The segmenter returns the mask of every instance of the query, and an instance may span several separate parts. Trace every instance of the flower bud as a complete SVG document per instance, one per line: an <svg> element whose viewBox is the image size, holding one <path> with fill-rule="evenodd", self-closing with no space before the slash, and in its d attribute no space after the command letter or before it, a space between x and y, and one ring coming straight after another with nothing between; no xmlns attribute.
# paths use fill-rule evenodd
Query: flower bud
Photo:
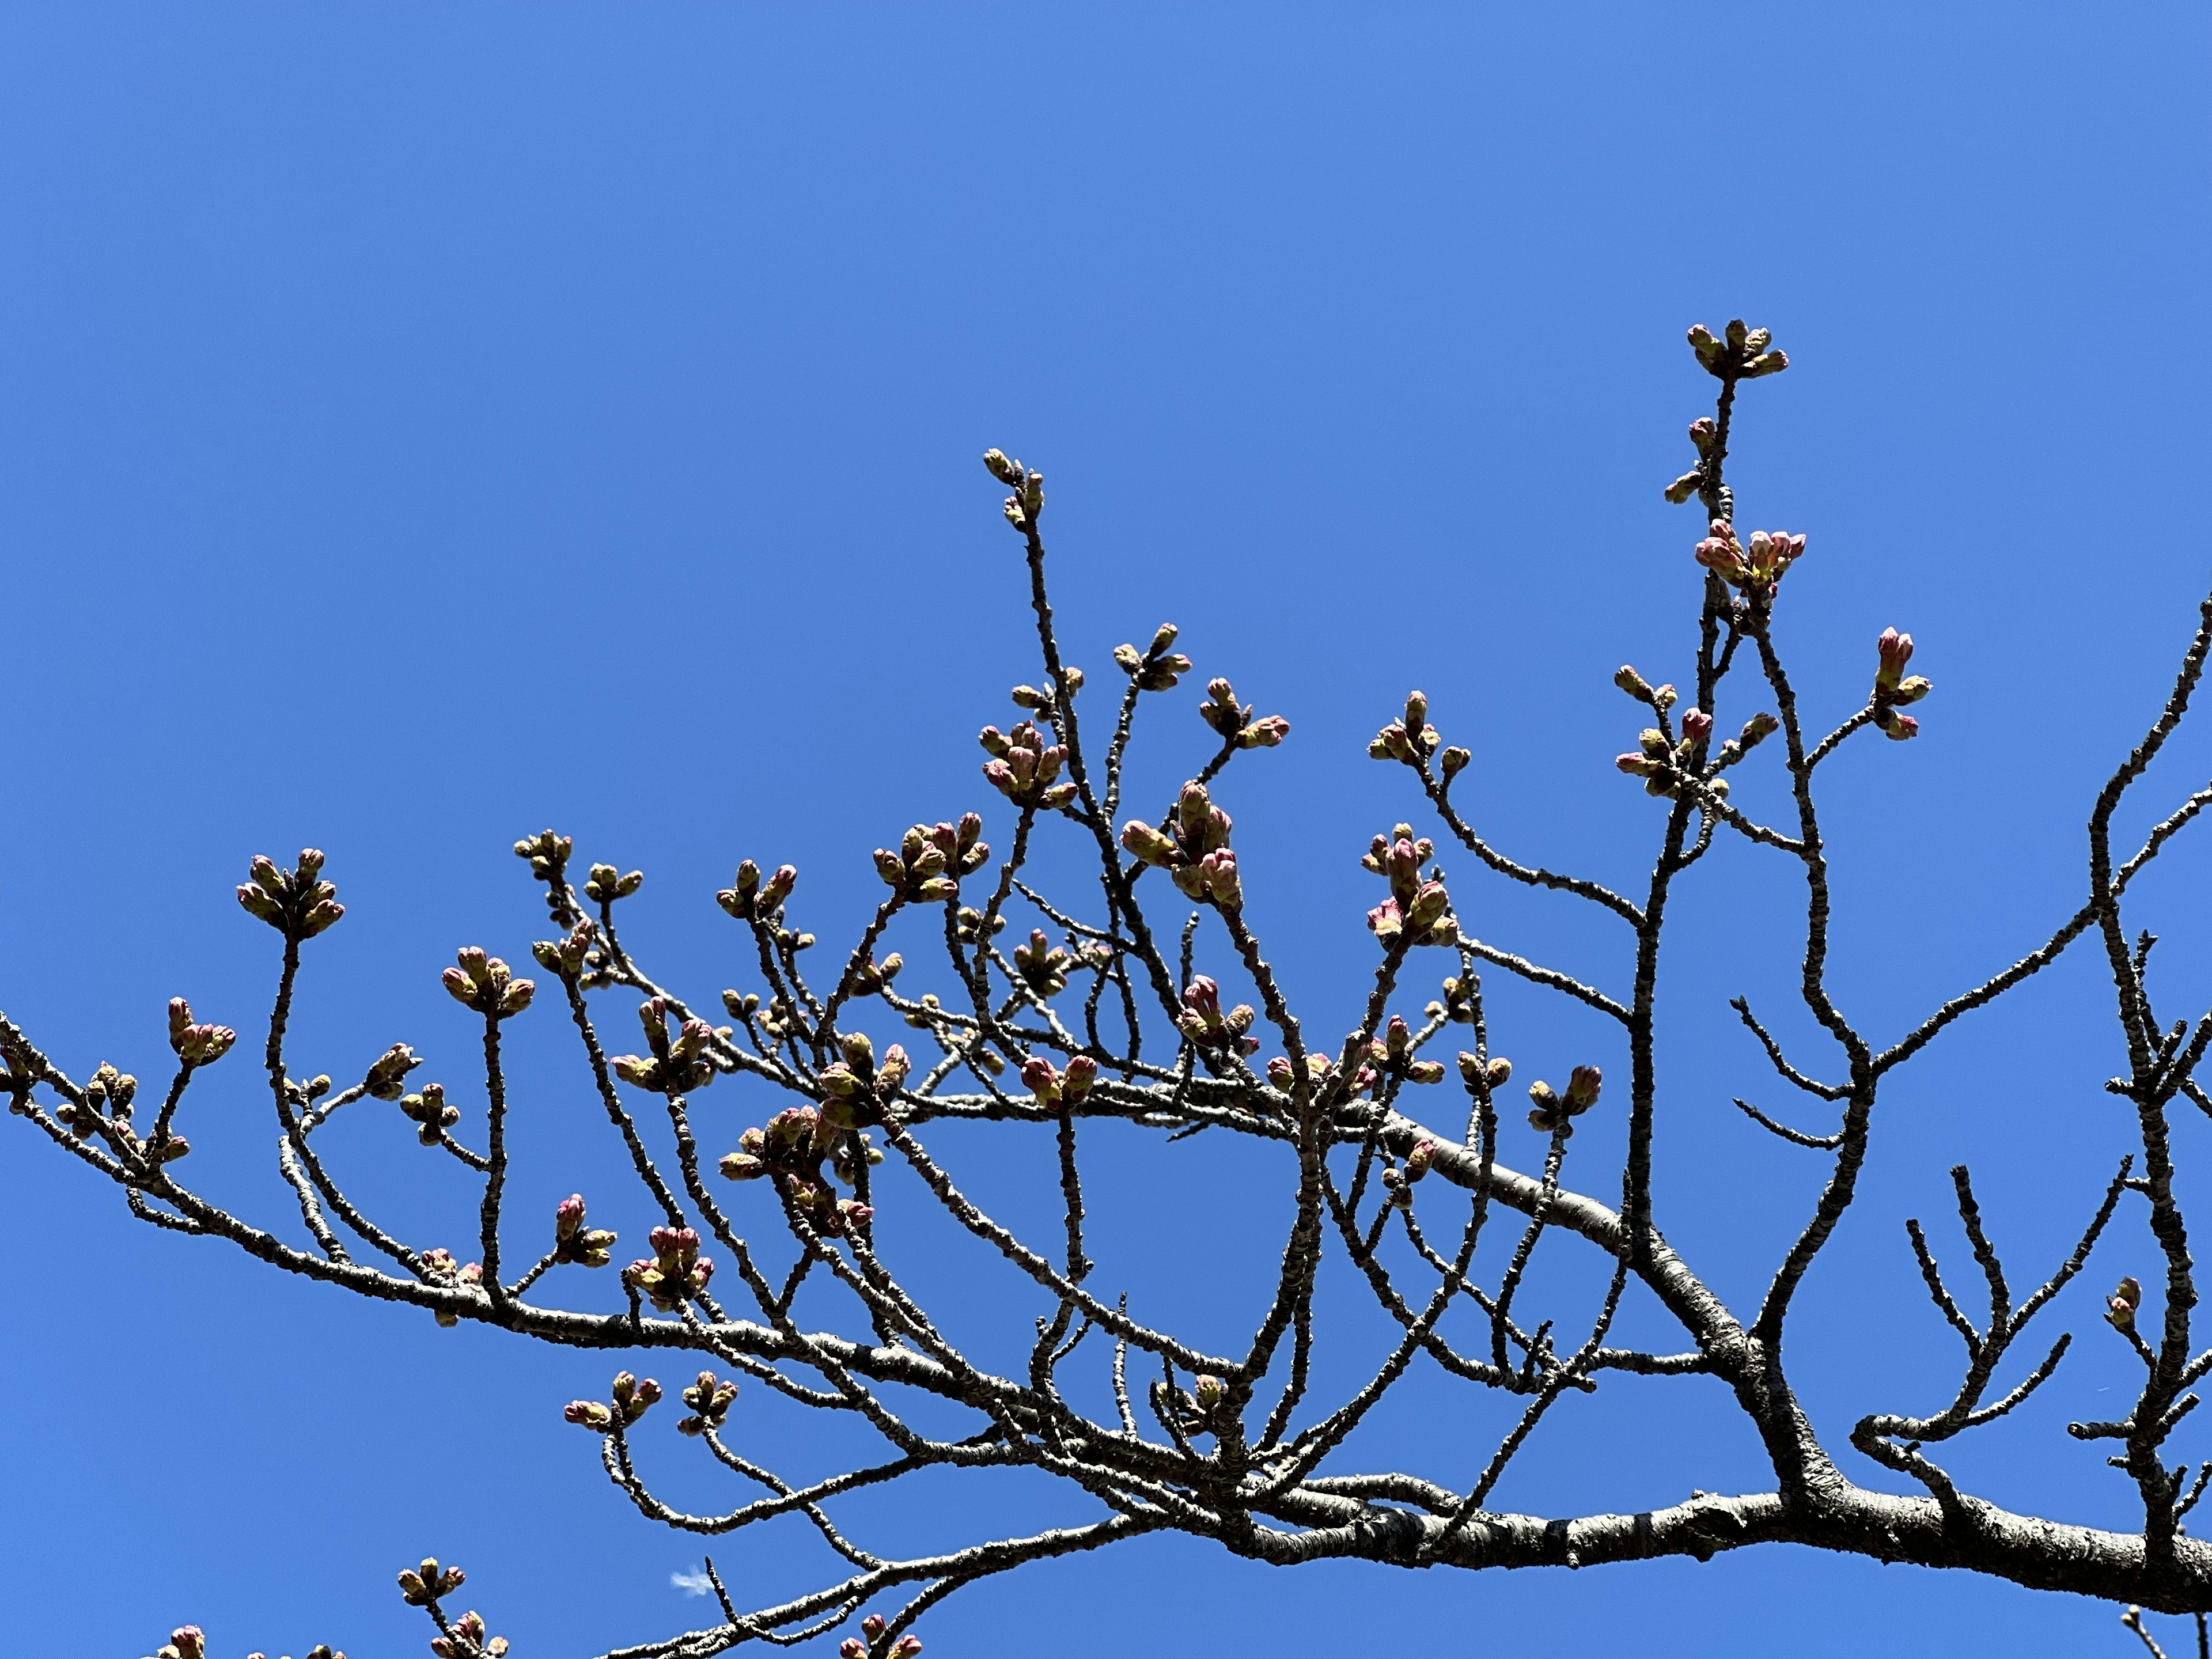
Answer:
<svg viewBox="0 0 2212 1659"><path fill-rule="evenodd" d="M1701 709L1694 707L1685 711L1681 718L1681 729L1685 739L1693 744L1699 744L1709 737L1714 724L1711 717Z"/></svg>
<svg viewBox="0 0 2212 1659"><path fill-rule="evenodd" d="M1779 728L1780 722L1773 714L1762 712L1753 716L1742 728L1738 741L1743 750L1747 750L1756 746Z"/></svg>

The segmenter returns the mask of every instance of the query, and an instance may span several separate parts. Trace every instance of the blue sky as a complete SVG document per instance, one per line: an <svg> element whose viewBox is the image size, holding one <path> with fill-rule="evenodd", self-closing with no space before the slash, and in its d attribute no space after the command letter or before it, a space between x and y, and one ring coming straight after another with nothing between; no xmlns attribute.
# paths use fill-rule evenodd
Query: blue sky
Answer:
<svg viewBox="0 0 2212 1659"><path fill-rule="evenodd" d="M848 938L875 899L866 855L909 822L989 808L973 732L1033 669L1015 545L976 453L996 443L1041 466L1073 659L1103 675L1111 647L1168 618L1242 696L1293 720L1284 749L1240 763L1230 797L1255 917L1326 1032L1352 1015L1369 835L1408 813L1364 739L1419 684L1449 738L1468 744L1481 820L1506 848L1619 881L1646 862L1657 820L1610 762L1638 726L1613 665L1685 678L1695 598L1693 510L1666 507L1705 387L1681 330L1741 314L1775 331L1795 367L1748 389L1732 465L1745 523L1808 532L1784 604L1799 684L1815 710L1848 712L1886 624L1912 630L1937 686L1910 746L1866 743L1824 771L1838 848L1838 981L1874 1032L1893 1032L2011 958L2075 902L2082 821L2099 781L2157 707L2207 577L2208 21L2197 7L1393 7L0 6L0 532L7 568L7 788L0 793L0 999L67 1066L163 1059L161 1006L173 994L258 1042L273 982L272 936L237 912L229 890L255 852L329 852L348 919L315 954L300 1066L353 1070L412 1041L459 1089L469 1042L435 975L458 945L520 956L543 908L507 849L546 823L643 870L630 940L697 996L749 981L713 894L738 858L795 859L807 924ZM604 1362L320 1291L131 1222L112 1191L15 1130L0 1188L12 1410L0 1419L11 1643L25 1650L149 1652L185 1618L208 1625L222 1655L419 1650L389 1576L426 1549L470 1571L469 1597L530 1659L662 1635L704 1616L671 1584L692 1542L638 1521L558 1409ZM2112 1609L1800 1551L1564 1576L1269 1572L1170 1540L1069 1562L963 1593L923 1632L934 1654L1321 1652L1476 1640L1541 1655L1633 1639L1656 1656L1755 1640L1802 1655L2127 1652ZM1962 1158L2017 1279L2063 1255L2124 1146L2108 988L2086 954L1949 1038L1887 1095L1865 1195L1792 1336L1801 1389L1855 1478L1889 1485L1844 1436L1858 1414L1948 1398L1956 1344L1921 1297L1899 1224L1908 1214L1960 1255L1945 1170ZM1820 1177L1726 1103L1779 1099L1725 1000L1748 992L1796 1042L1787 872L1725 845L1699 873L1666 983L1659 1212L1678 1247L1737 1300L1752 1297ZM1244 1316L1274 1211L1249 1164L1204 1143L1103 1146L1102 1254L1199 1328ZM1750 1437L1697 1381L1612 1386L1555 1424L1498 1500L1551 1513L1640 1506L1762 1483ZM2012 1508L2124 1526L2130 1493L2068 1419L2099 1415L2127 1379L2095 1292L2148 1260L2124 1227L2047 1319L2079 1334L2047 1393L1952 1462ZM551 1018L521 1035L519 1183L547 1204L580 1184L635 1239L580 1073ZM474 1202L386 1108L339 1121L330 1151L396 1230L459 1244ZM265 1094L246 1058L212 1073L185 1126L207 1189L281 1224ZM978 1536L1066 1510L1028 1488L945 1488L859 1513L882 1549ZM1455 873L1486 938L1626 980L1613 933L1560 905ZM1498 1402L1409 1384L1407 1410L1367 1443L1463 1483L1497 1433ZM2142 920L2165 934L2159 994L2175 1009L2212 1000L2202 846L2141 886ZM1510 988L1495 999L1497 1047L1540 1073L1601 1060L1609 1034ZM797 1532L725 1547L741 1598L765 1600L827 1571ZM944 1138L963 1176L1017 1212L1034 1200L1034 1146ZM1151 713L1153 793L1196 763L1194 685ZM967 1259L918 1223L909 1248L981 1336ZM2212 736L2185 733L2136 815L2202 782ZM815 1427L747 1395L758 1443L829 1456ZM670 1433L647 1442L672 1492L729 1502ZM1536 1289L1571 1310L1588 1293L1587 1262L1544 1260ZM766 1109L726 1084L702 1103L726 1139ZM2185 1188L2203 1199L2212 1124L2179 1127Z"/></svg>

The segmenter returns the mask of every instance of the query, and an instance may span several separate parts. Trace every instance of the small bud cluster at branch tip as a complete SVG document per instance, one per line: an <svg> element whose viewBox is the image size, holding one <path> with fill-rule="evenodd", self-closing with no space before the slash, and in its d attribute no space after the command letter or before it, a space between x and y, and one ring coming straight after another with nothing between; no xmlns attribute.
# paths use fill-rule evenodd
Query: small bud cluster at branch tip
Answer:
<svg viewBox="0 0 2212 1659"><path fill-rule="evenodd" d="M647 1242L655 1253L653 1258L635 1260L623 1273L624 1284L647 1297L660 1312L674 1311L702 1292L714 1271L713 1260L699 1255L700 1238L693 1229L660 1226L651 1231Z"/></svg>
<svg viewBox="0 0 2212 1659"><path fill-rule="evenodd" d="M457 953L458 966L442 971L441 981L450 995L465 1006L495 1019L509 1018L528 1008L534 995L534 983L528 980L514 980L507 965L499 958L489 957L480 946L465 947Z"/></svg>
<svg viewBox="0 0 2212 1659"><path fill-rule="evenodd" d="M851 969L848 982L851 993L861 995L873 994L888 989L903 966L903 956L893 951L879 961L872 957ZM740 1017L741 1008L731 1000L738 994L733 992L724 992L725 1005L733 1018ZM757 1006L758 998L755 996L750 999L754 1006Z"/></svg>
<svg viewBox="0 0 2212 1659"><path fill-rule="evenodd" d="M1254 720L1252 704L1239 705L1230 680L1216 678L1207 687L1207 701L1200 706L1201 719L1218 734L1243 750L1279 745L1289 733L1290 723L1282 716L1270 716Z"/></svg>
<svg viewBox="0 0 2212 1659"><path fill-rule="evenodd" d="M1224 1014L1220 1007L1218 986L1212 977L1195 975L1182 994L1183 1011L1176 1022L1183 1036L1200 1048L1226 1048L1247 1055L1257 1050L1258 1041L1248 1035L1257 1015L1250 1006L1238 1003Z"/></svg>
<svg viewBox="0 0 2212 1659"><path fill-rule="evenodd" d="M1463 1082L1469 1090L1479 1094L1500 1088L1510 1079L1512 1070L1511 1061L1503 1056L1492 1057L1486 1060L1468 1051L1461 1051L1457 1057L1458 1068Z"/></svg>
<svg viewBox="0 0 2212 1659"><path fill-rule="evenodd" d="M2123 1278L2107 1301L2105 1318L2116 1328L2123 1332L2133 1332L2142 1297L2142 1287L2137 1279L2130 1276Z"/></svg>
<svg viewBox="0 0 2212 1659"><path fill-rule="evenodd" d="M568 933L558 940L542 940L532 943L532 957L542 968L567 981L581 981L598 933L598 924L591 918L581 918Z"/></svg>
<svg viewBox="0 0 2212 1659"><path fill-rule="evenodd" d="M694 1385L682 1389L680 1398L693 1413L678 1421L678 1431L688 1437L698 1437L710 1428L719 1429L723 1424L727 1413L738 1394L738 1384L733 1380L719 1380L712 1371L701 1370Z"/></svg>
<svg viewBox="0 0 2212 1659"><path fill-rule="evenodd" d="M1679 699L1676 689L1670 684L1652 688L1632 665L1624 665L1614 674L1613 684L1633 699L1663 714Z"/></svg>
<svg viewBox="0 0 2212 1659"><path fill-rule="evenodd" d="M429 1648L437 1659L502 1659L510 1648L507 1638L488 1635L485 1623L479 1613L471 1609L453 1622L451 1635L441 1635L430 1640Z"/></svg>
<svg viewBox="0 0 2212 1659"><path fill-rule="evenodd" d="M886 1625L879 1617L872 1616L862 1624L865 1631L872 1625L875 1626L866 1638L848 1638L841 1644L839 1651L842 1659L875 1659L873 1644L880 1639ZM884 1652L881 1659L913 1659L923 1650L923 1644L918 1638L909 1633L900 1638Z"/></svg>
<svg viewBox="0 0 2212 1659"><path fill-rule="evenodd" d="M313 938L333 925L344 915L344 908L335 901L335 887L317 878L325 861L324 853L309 848L300 854L295 872L283 873L266 855L257 855L251 863L252 883L236 889L240 906L295 942Z"/></svg>
<svg viewBox="0 0 2212 1659"><path fill-rule="evenodd" d="M1786 369L1789 360L1783 351L1770 349L1771 336L1768 329L1748 329L1741 319L1728 323L1723 337L1717 338L1702 325L1692 325L1686 337L1700 364L1716 377L1726 380L1759 378ZM1701 422L1706 428L1701 435L1694 426L1691 435L1702 453L1711 446L1715 433L1710 422Z"/></svg>
<svg viewBox="0 0 2212 1659"><path fill-rule="evenodd" d="M641 1090L672 1095L688 1093L708 1086L716 1075L708 1051L715 1035L713 1027L697 1017L684 1020L672 1040L668 1030L670 1013L665 998L653 997L640 1004L639 1018L651 1053L648 1057L626 1054L611 1059L611 1066L621 1079Z"/></svg>
<svg viewBox="0 0 2212 1659"><path fill-rule="evenodd" d="M717 901L728 915L738 920L773 924L778 919L784 903L795 888L799 872L789 863L778 867L763 884L759 866L749 859L738 866L732 888L718 891Z"/></svg>
<svg viewBox="0 0 2212 1659"><path fill-rule="evenodd" d="M1012 527L1025 534L1032 532L1042 512L1043 499L1042 474L1008 457L994 447L985 453L984 463L994 477L1016 492L1006 498L1004 507L1005 516Z"/></svg>
<svg viewBox="0 0 2212 1659"><path fill-rule="evenodd" d="M1389 836L1377 835L1360 862L1364 869L1385 877L1390 885L1390 896L1366 915L1369 928L1386 945L1403 933L1415 945L1452 945L1458 940L1458 926L1439 872L1425 878L1421 872L1434 853L1433 843L1427 838L1414 839L1411 825L1399 823Z"/></svg>
<svg viewBox="0 0 2212 1659"><path fill-rule="evenodd" d="M1425 1015L1431 1019L1440 1019L1449 1023L1473 1024L1474 1019L1474 999L1480 988L1479 975L1448 976L1442 981L1443 1000L1431 1000L1425 1008Z"/></svg>
<svg viewBox="0 0 2212 1659"><path fill-rule="evenodd" d="M722 1158L719 1168L725 1177L741 1182L771 1176L776 1190L826 1237L842 1237L850 1224L871 1218L872 1208L854 1200L838 1200L822 1172L825 1158L835 1178L849 1186L857 1184L860 1160L872 1165L881 1163L881 1154L855 1127L859 1113L870 1113L869 1121L879 1121L883 1097L876 1094L889 1076L902 1081L908 1064L902 1047L892 1045L875 1077L864 1082L859 1071L848 1065L843 1074L854 1086L851 1095L828 1099L822 1107L794 1107L775 1115L764 1127L748 1128L740 1137L738 1150ZM848 1038L848 1056L856 1051Z"/></svg>
<svg viewBox="0 0 2212 1659"><path fill-rule="evenodd" d="M1572 1133L1571 1120L1583 1114L1596 1103L1601 1089L1602 1073L1596 1066L1581 1066L1573 1068L1565 1096L1560 1096L1541 1079L1530 1084L1528 1092L1533 1106L1528 1120L1534 1129L1564 1139Z"/></svg>
<svg viewBox="0 0 2212 1659"><path fill-rule="evenodd" d="M1384 1202L1391 1207L1411 1210L1413 1204L1412 1188L1425 1177L1432 1166L1437 1147L1434 1140L1425 1137L1411 1149L1401 1167L1386 1168L1380 1180L1387 1195Z"/></svg>
<svg viewBox="0 0 2212 1659"><path fill-rule="evenodd" d="M633 896L641 887L643 877L640 870L621 874L612 865L593 864L590 868L583 891L586 896L595 902L605 904Z"/></svg>
<svg viewBox="0 0 2212 1659"><path fill-rule="evenodd" d="M1435 727L1428 723L1428 702L1424 693L1417 690L1409 694L1401 719L1385 726L1370 743L1368 751L1371 758L1399 761L1418 768L1439 747L1442 738Z"/></svg>
<svg viewBox="0 0 2212 1659"><path fill-rule="evenodd" d="M436 1558L425 1558L416 1569L402 1571L396 1579L407 1605L422 1607L452 1593L465 1581L465 1574L459 1568L442 1568Z"/></svg>
<svg viewBox="0 0 2212 1659"><path fill-rule="evenodd" d="M400 1099L404 1091L404 1079L422 1063L408 1044L394 1044L371 1065L364 1079L364 1088L372 1097L388 1102Z"/></svg>
<svg viewBox="0 0 2212 1659"><path fill-rule="evenodd" d="M586 1206L581 1194L573 1194L556 1206L554 1260L562 1264L576 1264L594 1268L608 1265L611 1249L618 1238L615 1231L586 1228Z"/></svg>
<svg viewBox="0 0 2212 1659"><path fill-rule="evenodd" d="M1075 965L1075 957L1068 949L1052 943L1042 929L1033 929L1027 945L1017 945L1013 952L1014 968L1024 984L1040 998L1049 998L1065 989L1070 972Z"/></svg>
<svg viewBox="0 0 2212 1659"><path fill-rule="evenodd" d="M442 1084L427 1084L420 1093L405 1094L398 1103L404 1115L417 1124L419 1142L425 1146L435 1146L444 1139L444 1133L459 1121L460 1109L447 1101Z"/></svg>
<svg viewBox="0 0 2212 1659"><path fill-rule="evenodd" d="M573 852L573 838L559 836L549 827L533 836L517 841L514 845L514 854L529 861L532 878L550 883L564 878L567 862Z"/></svg>
<svg viewBox="0 0 2212 1659"><path fill-rule="evenodd" d="M1143 864L1166 869L1177 889L1193 900L1213 902L1226 911L1242 908L1241 878L1234 854L1229 845L1233 823L1228 812L1212 802L1206 787L1194 781L1183 785L1175 811L1163 831L1139 819L1125 824L1120 843Z"/></svg>
<svg viewBox="0 0 2212 1659"><path fill-rule="evenodd" d="M959 878L974 872L989 857L989 845L979 840L982 820L977 814L967 813L957 824L941 822L934 826L915 825L906 831L897 853L878 848L872 855L878 873L900 899L924 903L941 902L957 896Z"/></svg>
<svg viewBox="0 0 2212 1659"><path fill-rule="evenodd" d="M226 1054L235 1042L237 1032L230 1027L195 1023L185 998L172 998L168 1006L169 1042L185 1067L193 1068L212 1065Z"/></svg>
<svg viewBox="0 0 2212 1659"><path fill-rule="evenodd" d="M1923 676L1905 676L1903 672L1914 653L1913 638L1892 629L1887 629L1877 641L1878 666L1870 698L1875 724L1894 741L1907 741L1917 734L1918 722L1914 717L1896 712L1900 707L1918 702L1933 688L1930 681Z"/></svg>
<svg viewBox="0 0 2212 1659"><path fill-rule="evenodd" d="M440 1247L423 1252L419 1260L425 1281L444 1288L478 1291L482 1281L481 1263L459 1264L450 1252ZM459 1323L459 1316L447 1309L434 1310L434 1322L442 1328L452 1328Z"/></svg>
<svg viewBox="0 0 2212 1659"><path fill-rule="evenodd" d="M1755 531L1746 543L1739 540L1732 525L1717 518L1711 521L1711 535L1695 546L1696 561L1742 593L1754 606L1770 604L1784 574L1805 551L1806 536Z"/></svg>
<svg viewBox="0 0 2212 1659"><path fill-rule="evenodd" d="M1188 657L1170 650L1180 631L1174 623L1162 623L1148 649L1140 654L1133 645L1126 643L1116 647L1113 655L1117 665L1135 681L1139 691L1164 691L1177 684L1180 676L1191 671L1192 664Z"/></svg>
<svg viewBox="0 0 2212 1659"><path fill-rule="evenodd" d="M1033 1057L1023 1064L1020 1074L1024 1085L1030 1089L1039 1106L1073 1106L1086 1097L1097 1078L1099 1069L1097 1060L1090 1055L1079 1054L1069 1057L1064 1071L1056 1070L1049 1060L1041 1056Z"/></svg>
<svg viewBox="0 0 2212 1659"><path fill-rule="evenodd" d="M979 743L992 757L981 768L986 780L1012 803L1039 811L1053 811L1067 805L1079 793L1073 782L1055 782L1069 756L1065 745L1047 743L1047 737L1031 722L1025 720L1017 724L1010 733L1001 733L995 726L986 726L979 736Z"/></svg>
<svg viewBox="0 0 2212 1659"><path fill-rule="evenodd" d="M206 1659L205 1638L201 1628L193 1625L176 1628L172 1633L170 1642L159 1650L154 1659Z"/></svg>

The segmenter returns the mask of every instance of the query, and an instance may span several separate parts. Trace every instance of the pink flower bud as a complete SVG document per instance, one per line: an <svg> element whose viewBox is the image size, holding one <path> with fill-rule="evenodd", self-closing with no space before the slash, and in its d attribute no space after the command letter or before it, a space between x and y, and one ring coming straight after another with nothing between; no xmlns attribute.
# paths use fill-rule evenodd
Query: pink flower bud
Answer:
<svg viewBox="0 0 2212 1659"><path fill-rule="evenodd" d="M1701 743L1710 735L1714 723L1711 716L1699 708L1693 707L1685 711L1681 718L1681 728L1684 738L1693 744Z"/></svg>

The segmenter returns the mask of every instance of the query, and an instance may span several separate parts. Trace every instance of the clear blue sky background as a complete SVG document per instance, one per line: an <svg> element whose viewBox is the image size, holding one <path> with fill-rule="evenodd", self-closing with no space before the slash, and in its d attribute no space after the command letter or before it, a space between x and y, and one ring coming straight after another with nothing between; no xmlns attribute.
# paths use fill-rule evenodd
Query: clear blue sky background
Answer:
<svg viewBox="0 0 2212 1659"><path fill-rule="evenodd" d="M1413 803L1363 741L1413 683L1480 759L1463 792L1510 851L1621 881L1646 862L1659 816L1611 763L1636 712L1607 683L1687 676L1695 514L1659 498L1690 454L1680 428L1706 404L1682 339L1695 319L1771 326L1796 366L1747 392L1734 473L1746 522L1809 532L1784 635L1820 716L1855 708L1894 623L1938 685L1910 746L1865 741L1824 772L1838 848L1838 989L1874 1034L1893 1034L2043 936L2081 890L2080 824L2099 781L2162 697L2211 561L2205 533L2207 21L2199 7L922 8L12 4L0 9L0 534L5 534L0 998L67 1065L159 1072L165 998L246 1033L186 1124L205 1189L283 1225L257 1048L274 971L273 939L230 896L248 856L325 847L351 911L313 954L301 1071L350 1073L405 1038L468 1100L466 1021L435 984L456 945L528 945L544 913L507 846L549 822L647 878L629 929L650 963L702 997L749 981L713 892L739 857L796 858L805 921L847 938L877 892L867 850L915 818L990 808L972 733L1032 673L1014 545L976 459L999 443L1047 470L1053 544L1074 659L1109 676L1110 647L1170 617L1240 693L1294 721L1285 749L1239 763L1229 790L1255 915L1322 1033L1347 1024L1370 955L1364 843ZM16 1651L134 1656L195 1617L225 1658L320 1640L365 1658L421 1650L391 1572L426 1549L469 1570L521 1659L580 1656L702 1621L693 1541L637 1520L559 1406L605 1383L607 1361L547 1352L283 1279L217 1245L153 1234L21 1127L0 1159L0 1580ZM1574 1577L1237 1565L1212 1547L1164 1540L1036 1570L955 1598L924 1630L933 1654L2128 1652L2111 1608L1998 1585L1780 1549ZM1855 1478L1894 1485L1844 1442L1866 1410L1930 1410L1949 1397L1957 1345L1918 1294L1901 1219L1962 1260L1945 1170L1971 1160L2017 1283L2047 1270L2126 1144L2107 985L2087 955L1948 1038L1886 1096L1865 1196L1810 1286L1792 1346L1808 1406ZM1740 1305L1811 1201L1820 1161L1762 1136L1731 1094L1803 1117L1734 1028L1724 1000L1740 990L1825 1064L1793 995L1787 871L1726 844L1689 881L1666 988L1660 1203L1673 1237ZM1248 1150L1101 1138L1103 1271L1202 1333L1247 1319L1282 1172ZM1611 1383L1561 1411L1497 1501L1553 1514L1765 1483L1748 1435L1698 1380ZM2122 1479L2062 1431L2127 1396L2094 1296L2149 1251L2131 1212L2048 1320L2078 1344L2052 1387L1953 1465L1978 1492L2073 1519L2130 1523ZM615 1185L602 1121L557 1020L519 1027L525 1215L578 1186L635 1242L644 1210ZM374 1103L339 1121L328 1153L397 1231L460 1247L472 1200ZM1619 932L1450 860L1462 911L1485 934L1614 986L1626 978ZM1062 1497L951 1483L854 1523L874 1548L921 1548L1077 1512ZM1416 1462L1463 1484L1504 1419L1431 1376L1363 1443L1376 1466ZM2141 889L2170 1013L2212 999L2202 847ZM1609 1031L1499 988L1496 1042L1528 1075L1620 1060ZM994 1337L974 1260L918 1221L902 1247L985 1355L1018 1343L1029 1306ZM1020 1137L940 1137L978 1191L1018 1217L1040 1214L1035 1146ZM749 1601L827 1571L802 1528L726 1545L721 1560ZM1203 738L1193 686L1151 710L1147 801L1183 776ZM817 1428L746 1393L739 1441L805 1474L832 1454ZM678 1498L733 1502L662 1423L647 1464ZM2197 783L2212 763L2212 727L2186 736L2142 806ZM1571 1249L1546 1259L1537 1290L1583 1318L1590 1265ZM2179 1126L2188 1192L2211 1199L2212 1125ZM726 1141L767 1109L732 1085L701 1103ZM1600 1113L1575 1150L1603 1192L1620 1122ZM1381 1340L1346 1325L1340 1387ZM2180 1455L2212 1455L2212 1431L2185 1431Z"/></svg>

